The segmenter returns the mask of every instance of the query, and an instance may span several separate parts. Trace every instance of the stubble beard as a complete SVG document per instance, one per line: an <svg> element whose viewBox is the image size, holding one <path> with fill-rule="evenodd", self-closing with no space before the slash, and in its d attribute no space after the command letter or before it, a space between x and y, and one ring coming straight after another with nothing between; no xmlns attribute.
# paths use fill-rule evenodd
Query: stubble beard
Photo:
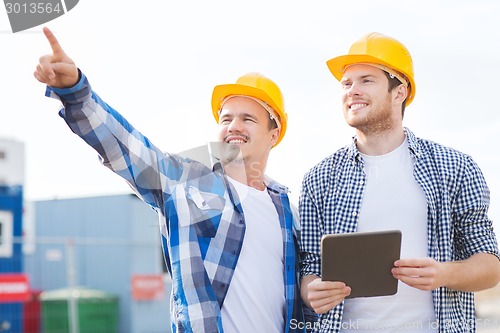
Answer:
<svg viewBox="0 0 500 333"><path fill-rule="evenodd" d="M386 100L384 104L375 105L371 104L368 106L371 108L366 114L362 116L358 115L351 117L349 115L349 109L345 110L345 118L349 126L350 126L367 135L379 135L391 131L394 127L392 116L392 111L390 105L390 99Z"/></svg>

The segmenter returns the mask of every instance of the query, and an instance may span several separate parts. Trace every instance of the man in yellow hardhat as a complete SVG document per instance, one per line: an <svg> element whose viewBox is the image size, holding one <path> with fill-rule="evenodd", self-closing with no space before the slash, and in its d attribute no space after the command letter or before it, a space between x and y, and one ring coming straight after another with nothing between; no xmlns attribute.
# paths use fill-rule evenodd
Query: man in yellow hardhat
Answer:
<svg viewBox="0 0 500 333"><path fill-rule="evenodd" d="M86 77L65 53L49 29L43 28L53 52L41 58L34 74L39 81L48 85L47 95L62 101L64 108L59 112L73 132L97 151L103 164L128 182L138 196L157 211L161 218L161 230L166 264L172 279L171 319L173 332L298 332L304 330L293 322L302 322L302 302L299 295L297 278L298 214L289 201L287 188L264 176L270 150L279 143L285 135L287 123L282 94L274 82L257 72L244 75L234 84L221 85L214 88L212 100L213 114L218 123L222 152L213 168L192 159L173 154L164 153L93 92Z"/></svg>
<svg viewBox="0 0 500 333"><path fill-rule="evenodd" d="M352 144L339 150L312 168L304 177L299 207L302 229L301 252L301 293L305 302L322 316L314 327L314 332L474 332L476 327L473 292L495 286L500 280L499 250L491 221L488 217L489 192L481 171L470 157L455 150L415 136L403 123L405 108L413 101L416 91L412 59L406 47L393 38L377 33L371 33L361 38L352 45L347 55L336 57L327 62L330 72L341 82L343 111L347 123L356 130ZM320 238L326 234L391 230L395 229L402 231L401 257L387 273L400 281L396 295L364 298L347 298L352 289L342 281L321 281Z"/></svg>

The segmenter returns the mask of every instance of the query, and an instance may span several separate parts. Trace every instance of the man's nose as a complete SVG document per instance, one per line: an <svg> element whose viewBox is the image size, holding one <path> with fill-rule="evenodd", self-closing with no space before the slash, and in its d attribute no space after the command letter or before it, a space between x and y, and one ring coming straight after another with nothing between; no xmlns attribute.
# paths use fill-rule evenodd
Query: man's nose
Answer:
<svg viewBox="0 0 500 333"><path fill-rule="evenodd" d="M238 117L236 117L232 119L228 126L228 131L231 132L240 131L242 127L243 123Z"/></svg>
<svg viewBox="0 0 500 333"><path fill-rule="evenodd" d="M352 83L348 89L347 90L347 95L349 96L360 95L361 93L360 88L359 90L359 85L356 83Z"/></svg>

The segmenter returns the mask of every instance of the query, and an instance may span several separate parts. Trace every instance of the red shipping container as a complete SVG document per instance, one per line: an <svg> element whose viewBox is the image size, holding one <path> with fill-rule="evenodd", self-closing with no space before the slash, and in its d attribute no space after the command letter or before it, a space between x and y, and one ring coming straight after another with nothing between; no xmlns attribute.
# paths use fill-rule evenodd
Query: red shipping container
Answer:
<svg viewBox="0 0 500 333"><path fill-rule="evenodd" d="M41 313L41 303L40 298L41 290L30 290L30 295L28 301L25 302L23 308L23 321L24 333L39 333L41 325L40 321Z"/></svg>

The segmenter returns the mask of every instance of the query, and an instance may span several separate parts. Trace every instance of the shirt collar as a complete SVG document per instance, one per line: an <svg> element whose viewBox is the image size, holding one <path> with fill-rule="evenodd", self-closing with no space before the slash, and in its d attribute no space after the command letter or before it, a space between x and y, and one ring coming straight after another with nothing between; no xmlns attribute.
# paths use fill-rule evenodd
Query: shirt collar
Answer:
<svg viewBox="0 0 500 333"><path fill-rule="evenodd" d="M279 183L272 179L267 176L265 176L264 184L265 183L267 187L267 188L276 192L283 194L285 194L289 193L289 188Z"/></svg>
<svg viewBox="0 0 500 333"><path fill-rule="evenodd" d="M410 152L415 158L419 158L422 154L422 148L418 139L414 134L414 133L407 128L405 127L404 129L405 133L408 143L408 147Z"/></svg>
<svg viewBox="0 0 500 333"><path fill-rule="evenodd" d="M412 131L405 127L404 128L404 132L407 139L408 144L408 148L410 152L415 158L419 158L422 154L421 150L421 146L417 138ZM348 154L349 158L353 161L360 161L361 157L360 153L356 145L357 137L353 135L352 142L348 148Z"/></svg>
<svg viewBox="0 0 500 333"><path fill-rule="evenodd" d="M268 189L281 194L286 194L290 192L288 187L285 186L272 179L266 175L265 174L264 183ZM225 174L223 166L221 162L218 162L214 164L213 169L212 167L213 172L218 173L224 176L225 176Z"/></svg>

